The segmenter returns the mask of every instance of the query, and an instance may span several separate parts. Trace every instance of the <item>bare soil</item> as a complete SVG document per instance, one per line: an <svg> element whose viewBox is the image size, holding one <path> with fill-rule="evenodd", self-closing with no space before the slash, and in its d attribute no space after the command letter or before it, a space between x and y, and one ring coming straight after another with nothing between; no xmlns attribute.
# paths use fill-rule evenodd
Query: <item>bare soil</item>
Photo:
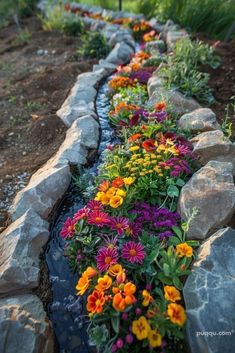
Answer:
<svg viewBox="0 0 235 353"><path fill-rule="evenodd" d="M0 30L0 162L0 227L5 227L8 222L7 210L17 191L26 185L31 175L57 151L65 136L66 128L60 119L55 114L62 104L75 81L77 75L83 72L90 71L95 60L86 60L74 54L81 44L80 38L64 36L56 32L46 32L42 30L39 20L35 16L22 21L22 31L27 30L29 34L25 38L20 37L16 25L12 24Z"/></svg>

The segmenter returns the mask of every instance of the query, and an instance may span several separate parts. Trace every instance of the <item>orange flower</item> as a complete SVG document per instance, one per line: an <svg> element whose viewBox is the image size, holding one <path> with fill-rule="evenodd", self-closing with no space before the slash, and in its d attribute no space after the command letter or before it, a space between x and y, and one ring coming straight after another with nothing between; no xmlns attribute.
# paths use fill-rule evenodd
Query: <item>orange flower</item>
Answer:
<svg viewBox="0 0 235 353"><path fill-rule="evenodd" d="M108 190L109 186L110 186L109 181L105 180L99 185L98 189L99 191L106 192Z"/></svg>
<svg viewBox="0 0 235 353"><path fill-rule="evenodd" d="M154 108L155 108L156 111L161 111L166 109L166 103L164 102L160 102L156 104Z"/></svg>
<svg viewBox="0 0 235 353"><path fill-rule="evenodd" d="M173 286L164 286L164 296L167 301L175 302L179 300L181 300L181 296L179 291Z"/></svg>
<svg viewBox="0 0 235 353"><path fill-rule="evenodd" d="M117 188L112 187L108 189L106 193L106 196L109 198L113 197L114 196L115 196L117 189Z"/></svg>
<svg viewBox="0 0 235 353"><path fill-rule="evenodd" d="M142 135L139 133L135 133L137 134L134 134L128 138L128 142L133 142L140 138L141 138Z"/></svg>
<svg viewBox="0 0 235 353"><path fill-rule="evenodd" d="M128 77L120 76L116 76L111 80L109 81L109 85L111 89L116 90L119 88L125 88L123 87L133 86L133 80L132 80Z"/></svg>
<svg viewBox="0 0 235 353"><path fill-rule="evenodd" d="M133 304L136 300L136 299L134 295L134 294L136 291L136 286L130 282L129 282L125 284L124 287L125 301L127 305L129 305Z"/></svg>
<svg viewBox="0 0 235 353"><path fill-rule="evenodd" d="M88 268L83 272L83 277L84 275L86 276L90 279L91 278L98 274L97 270L89 266L90 267L86 267Z"/></svg>
<svg viewBox="0 0 235 353"><path fill-rule="evenodd" d="M104 291L108 289L109 289L112 284L112 279L108 275L104 275L104 277L99 278L97 282L98 283L95 288L99 291L103 292Z"/></svg>
<svg viewBox="0 0 235 353"><path fill-rule="evenodd" d="M147 139L149 140L145 140L142 144L142 147L148 152L154 151L156 149L155 142L153 139Z"/></svg>
<svg viewBox="0 0 235 353"><path fill-rule="evenodd" d="M147 290L143 290L142 293L144 299L142 303L143 306L148 306L149 304L152 300L153 299L149 292Z"/></svg>
<svg viewBox="0 0 235 353"><path fill-rule="evenodd" d="M119 273L123 272L123 269L121 265L119 264L113 264L115 265L111 265L108 270L109 274L114 277L116 277Z"/></svg>
<svg viewBox="0 0 235 353"><path fill-rule="evenodd" d="M192 257L193 253L193 250L191 246L190 246L186 243L181 243L176 246L176 255L181 258L182 257Z"/></svg>
<svg viewBox="0 0 235 353"><path fill-rule="evenodd" d="M93 314L98 313L102 313L104 304L105 302L105 298L104 293L96 290L94 290L91 295L88 296L87 301L87 306L86 304L87 311L92 313Z"/></svg>
<svg viewBox="0 0 235 353"><path fill-rule="evenodd" d="M127 305L125 301L125 299L122 295L121 293L116 293L118 294L115 294L113 298L113 302L112 304L115 310L118 311L123 311L125 310Z"/></svg>
<svg viewBox="0 0 235 353"><path fill-rule="evenodd" d="M76 288L78 292L77 295L83 295L86 291L88 289L90 280L89 279L86 275L83 274L78 281Z"/></svg>
<svg viewBox="0 0 235 353"><path fill-rule="evenodd" d="M112 182L112 186L116 188L122 187L124 185L124 181L123 178L122 178L119 176L115 178Z"/></svg>
<svg viewBox="0 0 235 353"><path fill-rule="evenodd" d="M117 275L116 280L118 284L119 284L123 283L126 279L126 275L125 270L123 270Z"/></svg>
<svg viewBox="0 0 235 353"><path fill-rule="evenodd" d="M168 306L167 313L172 323L176 324L180 326L183 326L186 320L186 316L184 308L180 305L174 303L170 303Z"/></svg>

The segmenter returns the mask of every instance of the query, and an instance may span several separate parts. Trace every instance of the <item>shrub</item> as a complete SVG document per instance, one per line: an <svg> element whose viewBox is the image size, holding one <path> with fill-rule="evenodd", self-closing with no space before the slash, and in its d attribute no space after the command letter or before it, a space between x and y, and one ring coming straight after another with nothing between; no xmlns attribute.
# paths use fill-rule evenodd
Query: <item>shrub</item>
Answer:
<svg viewBox="0 0 235 353"><path fill-rule="evenodd" d="M75 36L82 33L84 31L84 27L83 23L79 17L72 13L70 13L66 12L62 6L58 5L52 8L49 12L46 18L40 17L40 18L42 22L43 29L48 31L57 30L64 34L69 35Z"/></svg>
<svg viewBox="0 0 235 353"><path fill-rule="evenodd" d="M92 33L92 32L88 34L90 35L84 37L84 43L82 49L83 50L79 50L85 58L98 58L96 59L104 58L109 53L110 49L109 45L108 45L106 40L102 33L98 32L96 33Z"/></svg>

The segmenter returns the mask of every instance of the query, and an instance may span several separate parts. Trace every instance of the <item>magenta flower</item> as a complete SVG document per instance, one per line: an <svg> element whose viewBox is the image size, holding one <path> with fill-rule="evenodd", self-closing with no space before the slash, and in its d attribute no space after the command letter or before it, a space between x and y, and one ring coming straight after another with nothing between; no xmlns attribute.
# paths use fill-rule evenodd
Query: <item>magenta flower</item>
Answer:
<svg viewBox="0 0 235 353"><path fill-rule="evenodd" d="M132 241L129 241L123 245L122 252L122 257L128 261L132 263L142 263L146 254L144 250L144 246L140 243L136 243Z"/></svg>
<svg viewBox="0 0 235 353"><path fill-rule="evenodd" d="M110 224L109 225L112 230L116 230L118 235L122 235L123 234L125 230L129 228L129 220L127 218L121 217L117 217L115 218L111 218Z"/></svg>
<svg viewBox="0 0 235 353"><path fill-rule="evenodd" d="M82 219L87 218L88 215L90 210L87 208L85 207L81 209L76 212L73 217L73 220L77 222Z"/></svg>
<svg viewBox="0 0 235 353"><path fill-rule="evenodd" d="M65 222L62 229L60 233L61 237L65 239L69 237L72 237L74 235L75 231L75 227L76 221L71 219L69 216Z"/></svg>
<svg viewBox="0 0 235 353"><path fill-rule="evenodd" d="M91 210L92 211L97 210L101 210L103 209L103 205L98 201L94 200L90 200L87 204L87 208Z"/></svg>
<svg viewBox="0 0 235 353"><path fill-rule="evenodd" d="M87 220L88 224L92 225L96 225L98 227L102 227L108 224L109 224L110 220L110 216L106 213L99 210L93 210L95 211L91 211L88 215L88 219Z"/></svg>
<svg viewBox="0 0 235 353"><path fill-rule="evenodd" d="M102 272L108 270L109 267L114 264L117 263L118 257L118 253L116 249L114 248L106 248L102 247L98 252L97 257L96 255L97 267L100 272Z"/></svg>

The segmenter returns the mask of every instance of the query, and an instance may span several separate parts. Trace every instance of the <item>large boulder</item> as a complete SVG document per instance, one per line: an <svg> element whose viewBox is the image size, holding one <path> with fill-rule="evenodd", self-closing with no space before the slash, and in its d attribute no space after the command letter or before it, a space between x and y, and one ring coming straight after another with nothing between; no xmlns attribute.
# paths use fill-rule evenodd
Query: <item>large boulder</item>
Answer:
<svg viewBox="0 0 235 353"><path fill-rule="evenodd" d="M187 322L186 326L189 345L192 353L229 353L234 352L235 342L235 317L234 313L235 301L235 229L227 228L218 231L202 244L199 250L198 258L194 264L192 271L187 280L183 291L187 314Z"/></svg>
<svg viewBox="0 0 235 353"><path fill-rule="evenodd" d="M75 120L71 127L67 131L65 140L58 151L53 159L50 163L52 163L54 167L59 167L67 164L79 166L86 164L88 155L90 149L97 149L99 140L99 125L97 121L93 117L89 115L85 115L79 119Z"/></svg>
<svg viewBox="0 0 235 353"><path fill-rule="evenodd" d="M227 224L233 215L235 210L235 188L233 178L233 167L231 163L226 162L210 161L207 165L203 167L197 172L191 178L182 188L178 204L178 211L184 219L187 219L188 212L194 208L198 209L198 213L191 221L187 235L187 239L205 239L213 231Z"/></svg>
<svg viewBox="0 0 235 353"><path fill-rule="evenodd" d="M230 141L223 133L221 130L217 130L213 131L210 131L202 133L191 139L194 148L193 152L199 159L202 165L205 165L208 161L212 160L228 162L232 162L235 172L235 144Z"/></svg>
<svg viewBox="0 0 235 353"><path fill-rule="evenodd" d="M52 328L44 310L41 302L37 296L31 294L15 296L0 299L0 353L54 353L54 340Z"/></svg>
<svg viewBox="0 0 235 353"><path fill-rule="evenodd" d="M192 113L185 114L179 119L178 124L181 129L191 132L192 134L196 134L202 132L210 131L214 130L218 130L220 127L217 121L215 113L210 109L208 108L200 108L190 112Z"/></svg>
<svg viewBox="0 0 235 353"><path fill-rule="evenodd" d="M184 30L180 30L174 31L176 30L169 30L171 31L167 31L166 36L166 42L168 50L168 51L172 51L174 48L177 42L178 41L184 38L188 37L188 33Z"/></svg>
<svg viewBox="0 0 235 353"><path fill-rule="evenodd" d="M3 232L0 235L0 294L20 289L33 288L37 287L39 282L39 273L40 269L39 262L39 256L42 248L47 242L49 235L49 224L31 210L29 210L21 217L13 223Z"/></svg>
<svg viewBox="0 0 235 353"><path fill-rule="evenodd" d="M121 43L117 43L113 49L106 58L105 61L116 65L119 65L127 63L131 58L134 53L134 49L126 43L124 42L119 42Z"/></svg>
<svg viewBox="0 0 235 353"><path fill-rule="evenodd" d="M47 219L55 204L63 195L67 189L70 183L71 178L70 169L69 165L64 165L60 167L53 167L47 162L43 167L38 170L31 178L28 185L19 192L18 192L10 209L11 217L13 221L22 216L27 210L31 209L35 212L39 214L42 218Z"/></svg>

